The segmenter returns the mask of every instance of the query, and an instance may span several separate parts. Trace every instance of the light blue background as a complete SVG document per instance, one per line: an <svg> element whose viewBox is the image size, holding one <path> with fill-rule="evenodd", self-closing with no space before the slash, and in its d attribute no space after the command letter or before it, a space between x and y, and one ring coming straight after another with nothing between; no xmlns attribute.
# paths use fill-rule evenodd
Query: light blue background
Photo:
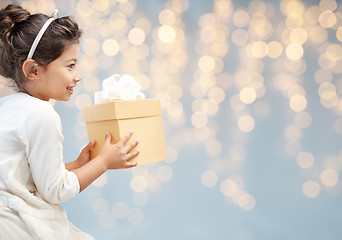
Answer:
<svg viewBox="0 0 342 240"><path fill-rule="evenodd" d="M151 172L155 172L158 166L166 165L172 168L173 176L170 181L161 182L158 191L146 190L149 197L148 202L142 206L136 206L132 199L133 190L130 186L133 170L115 170L107 173L108 181L104 187L91 186L74 199L62 204L67 210L70 221L99 240L132 240L183 240L187 239L244 240L303 240L342 239L342 195L331 196L319 179L319 172L315 179L309 178L296 162L296 157L290 156L284 151L287 141L284 136L284 129L293 122L294 113L289 107L288 101L279 90L275 89L273 81L278 70L274 67L274 59L263 57L264 69L263 73L266 92L262 99L270 105L270 114L265 118L255 117L255 128L249 133L240 133L229 100L238 90L234 86L225 90L226 96L220 107L218 114L209 118L218 123L219 129L215 137L222 144L222 153L216 157L209 156L205 150L205 143L196 140L192 134L193 128L191 121L192 112L191 105L194 100L190 90L199 57L195 50L195 43L199 41L199 19L202 14L212 12L213 0L190 0L188 10L183 13L183 18L187 43L186 49L189 59L180 84L183 90L183 96L180 100L183 105L186 122L180 127L173 126L166 112L162 112L167 146L177 148L178 156L174 163L164 162L145 166ZM319 84L315 82L314 75L318 68L319 46L308 42L303 45L307 70L301 75L308 102L306 111L311 114L312 122L308 128L302 129L301 145L303 151L311 152L315 158L315 164L320 170L324 169L325 159L329 156L340 157L336 169L339 174L342 164L342 136L334 130L335 121L342 117L332 110L321 105L318 93ZM87 143L87 138L76 137L74 131L80 109L63 103L56 103L56 110L61 116L65 140L65 161L75 159L81 147ZM116 219L111 228L103 227L100 223L100 216L94 212L93 205L97 198L105 199L110 208L118 202L124 202L131 208L139 208L144 216L141 223L135 225L126 219ZM244 178L244 189L256 199L256 206L250 211L245 211L236 205L220 191L220 184L235 173ZM143 13L151 22L153 29L158 26L158 13L164 9L165 0L136 0L137 10ZM230 47L229 51L224 59L225 67L223 71L233 75L245 64L238 54L239 48L232 43L229 35L228 39ZM224 164L228 159L231 146L238 143L244 145L246 154L239 169L233 170ZM278 1L264 1L276 10L270 21L275 29L274 35L265 42L281 39L276 30L284 26L285 16L280 13ZM202 174L218 162L223 163L216 185L210 188L204 186L201 180ZM315 198L307 198L302 191L303 184L309 180L315 180L321 185L320 194ZM61 9L61 16L75 13L76 1L55 1L56 6ZM341 74L334 74L332 82L338 87L337 91L341 99L342 93ZM113 69L99 70L98 77L102 79L116 72L114 65ZM235 11L242 7L247 8L251 1L232 1ZM329 29L329 42L340 44L336 39L335 30ZM301 1L307 8L314 5L319 5L319 1ZM236 133L244 139L243 143L237 141ZM336 12L341 12L341 4L339 0ZM150 44L151 37L146 37L146 43ZM80 85L79 94L85 93ZM232 24L228 27L233 31L235 28ZM144 92L149 96L149 88ZM253 116L253 103L250 107ZM113 58L121 58L119 54ZM73 96L72 102L78 96Z"/></svg>

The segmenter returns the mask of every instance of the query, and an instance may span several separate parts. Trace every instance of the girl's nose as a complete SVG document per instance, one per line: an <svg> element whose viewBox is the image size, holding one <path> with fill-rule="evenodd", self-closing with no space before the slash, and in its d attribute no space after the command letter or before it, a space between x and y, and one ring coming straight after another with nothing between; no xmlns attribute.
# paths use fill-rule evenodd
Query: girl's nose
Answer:
<svg viewBox="0 0 342 240"><path fill-rule="evenodd" d="M80 74L78 70L77 71L74 77L74 81L77 82L81 81L81 79L82 79Z"/></svg>

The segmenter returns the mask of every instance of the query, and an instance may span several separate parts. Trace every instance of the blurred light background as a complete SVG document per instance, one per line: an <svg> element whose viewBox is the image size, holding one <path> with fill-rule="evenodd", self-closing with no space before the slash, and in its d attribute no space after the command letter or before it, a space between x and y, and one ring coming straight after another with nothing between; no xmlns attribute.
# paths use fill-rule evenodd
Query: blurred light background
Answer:
<svg viewBox="0 0 342 240"><path fill-rule="evenodd" d="M62 119L66 163L76 158L81 147L88 143L86 130L80 110L83 106L92 104L94 92L101 89L101 81L112 74L123 73L133 75L142 86L147 97L161 99L168 160L127 170L108 171L77 197L63 204L71 221L77 226L100 240L118 239L163 240L203 239L265 240L282 239L301 240L342 239L342 64L342 3L338 0L281 0L277 1L245 0L42 0L8 1L1 0L1 8L14 1L33 12L51 13L57 7L62 16L71 15L75 17L83 30L79 67L84 79L78 84L77 91L69 102L56 102L55 107ZM0 96L9 94L10 90L1 84Z"/></svg>

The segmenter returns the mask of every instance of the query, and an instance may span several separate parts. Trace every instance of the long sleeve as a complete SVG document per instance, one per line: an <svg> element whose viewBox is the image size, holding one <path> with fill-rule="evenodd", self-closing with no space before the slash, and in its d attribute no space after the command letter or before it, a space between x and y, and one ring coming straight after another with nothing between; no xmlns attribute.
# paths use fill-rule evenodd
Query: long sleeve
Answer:
<svg viewBox="0 0 342 240"><path fill-rule="evenodd" d="M94 240L91 236L82 232L68 221L65 209L57 203L68 200L79 193L79 184L77 176L72 172L67 171L63 162L63 138L60 118L50 103L20 92L0 99L0 226L0 239L54 239L69 240L73 239Z"/></svg>
<svg viewBox="0 0 342 240"><path fill-rule="evenodd" d="M33 109L22 122L22 126L19 126L18 130L18 134L22 139L26 146L26 153L33 180L41 197L48 202L53 203L59 203L67 200L73 197L79 193L79 183L76 175L72 172L67 171L63 162L63 139L61 123L58 115L50 104L46 102L41 104Z"/></svg>

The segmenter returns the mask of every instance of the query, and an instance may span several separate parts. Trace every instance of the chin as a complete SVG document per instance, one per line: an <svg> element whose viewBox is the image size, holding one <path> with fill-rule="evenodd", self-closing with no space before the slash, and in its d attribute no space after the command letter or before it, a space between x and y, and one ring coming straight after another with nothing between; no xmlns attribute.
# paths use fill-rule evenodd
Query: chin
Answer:
<svg viewBox="0 0 342 240"><path fill-rule="evenodd" d="M56 101L69 101L71 97L72 96L64 96L66 97L62 97L52 98Z"/></svg>

